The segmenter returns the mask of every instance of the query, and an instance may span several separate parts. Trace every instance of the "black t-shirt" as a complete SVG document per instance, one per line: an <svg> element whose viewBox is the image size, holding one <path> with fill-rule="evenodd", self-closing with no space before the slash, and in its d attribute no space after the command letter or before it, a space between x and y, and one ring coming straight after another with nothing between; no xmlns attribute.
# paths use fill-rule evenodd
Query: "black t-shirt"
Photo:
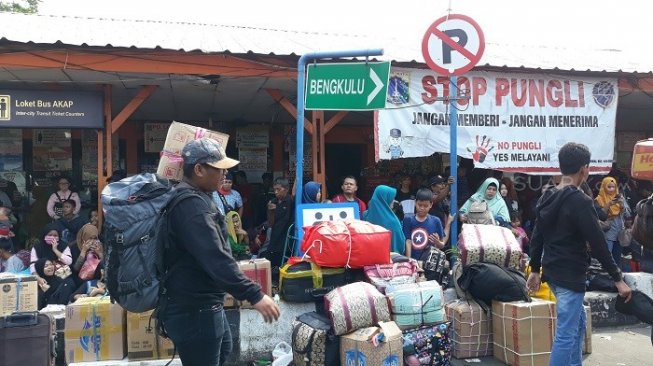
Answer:
<svg viewBox="0 0 653 366"><path fill-rule="evenodd" d="M403 192L399 189L398 188L395 198L396 201L401 202L405 200L410 200L415 199L415 195L411 192Z"/></svg>

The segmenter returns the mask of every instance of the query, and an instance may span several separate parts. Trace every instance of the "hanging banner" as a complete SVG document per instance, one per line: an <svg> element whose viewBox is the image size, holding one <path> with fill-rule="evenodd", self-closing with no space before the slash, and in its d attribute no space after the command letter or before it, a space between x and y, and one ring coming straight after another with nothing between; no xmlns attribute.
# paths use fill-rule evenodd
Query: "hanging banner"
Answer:
<svg viewBox="0 0 653 366"><path fill-rule="evenodd" d="M93 92L63 91L19 90L4 90L0 91L0 127L51 128L104 128L103 107L103 97L101 93Z"/></svg>
<svg viewBox="0 0 653 366"><path fill-rule="evenodd" d="M171 123L144 123L144 152L149 153L160 153L163 149L167 134Z"/></svg>
<svg viewBox="0 0 653 366"><path fill-rule="evenodd" d="M266 149L270 146L269 128L266 126L246 126L248 127L238 128L236 134L236 146L239 148L251 148Z"/></svg>
<svg viewBox="0 0 653 366"><path fill-rule="evenodd" d="M263 173L267 172L267 148L250 149L248 148L239 148L239 170L246 171L249 183L258 183L262 182L261 177Z"/></svg>
<svg viewBox="0 0 653 366"><path fill-rule="evenodd" d="M458 78L459 95L470 98L458 100L458 156L473 159L476 167L534 174L555 174L559 173L557 152L567 141L586 144L592 152L590 171L594 174L609 172L613 161L616 113L618 92L617 79L537 74L513 74L490 72L470 72ZM375 115L375 160L428 156L436 152L449 152L449 118L448 103L436 100L449 94L449 79L428 70L393 68L391 72L386 107Z"/></svg>
<svg viewBox="0 0 653 366"><path fill-rule="evenodd" d="M44 171L67 172L72 170L72 159L71 132L67 129L34 129L33 134L33 171Z"/></svg>
<svg viewBox="0 0 653 366"><path fill-rule="evenodd" d="M2 129L0 136L0 146L2 147L0 150L0 171L23 171L23 146L22 129Z"/></svg>

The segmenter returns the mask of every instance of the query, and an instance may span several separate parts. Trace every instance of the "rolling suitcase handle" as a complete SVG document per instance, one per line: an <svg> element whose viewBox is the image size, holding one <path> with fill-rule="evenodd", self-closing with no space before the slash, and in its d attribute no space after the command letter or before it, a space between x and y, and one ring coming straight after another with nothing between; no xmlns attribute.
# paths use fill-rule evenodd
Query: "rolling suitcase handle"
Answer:
<svg viewBox="0 0 653 366"><path fill-rule="evenodd" d="M12 314L5 317L5 327L8 328L22 327L31 326L38 324L38 312L16 312Z"/></svg>

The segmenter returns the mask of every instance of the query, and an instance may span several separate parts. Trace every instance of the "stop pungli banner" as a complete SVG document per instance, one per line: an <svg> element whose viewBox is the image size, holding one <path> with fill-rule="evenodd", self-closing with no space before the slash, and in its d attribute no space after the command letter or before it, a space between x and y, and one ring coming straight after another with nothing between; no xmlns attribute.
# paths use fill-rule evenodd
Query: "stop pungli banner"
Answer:
<svg viewBox="0 0 653 366"><path fill-rule="evenodd" d="M592 155L590 170L593 174L609 173L613 161L616 113L618 97L617 78L525 73L468 72L458 78L458 94L462 99L458 100L458 156L473 159L476 167L534 174L555 174L559 172L557 154L559 148L568 142L583 143L590 148ZM375 138L376 160L429 156L436 152L449 153L449 102L438 99L449 95L449 78L437 74L430 70L391 68L386 107L375 114Z"/></svg>

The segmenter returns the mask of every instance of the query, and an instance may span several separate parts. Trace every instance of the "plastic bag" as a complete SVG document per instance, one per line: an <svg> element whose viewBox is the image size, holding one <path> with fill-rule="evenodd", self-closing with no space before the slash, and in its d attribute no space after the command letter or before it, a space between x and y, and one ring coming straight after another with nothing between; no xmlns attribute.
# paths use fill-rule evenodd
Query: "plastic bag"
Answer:
<svg viewBox="0 0 653 366"><path fill-rule="evenodd" d="M286 366L290 364L293 360L292 347L288 343L284 342L279 342L275 347L272 352L273 360L272 366Z"/></svg>

